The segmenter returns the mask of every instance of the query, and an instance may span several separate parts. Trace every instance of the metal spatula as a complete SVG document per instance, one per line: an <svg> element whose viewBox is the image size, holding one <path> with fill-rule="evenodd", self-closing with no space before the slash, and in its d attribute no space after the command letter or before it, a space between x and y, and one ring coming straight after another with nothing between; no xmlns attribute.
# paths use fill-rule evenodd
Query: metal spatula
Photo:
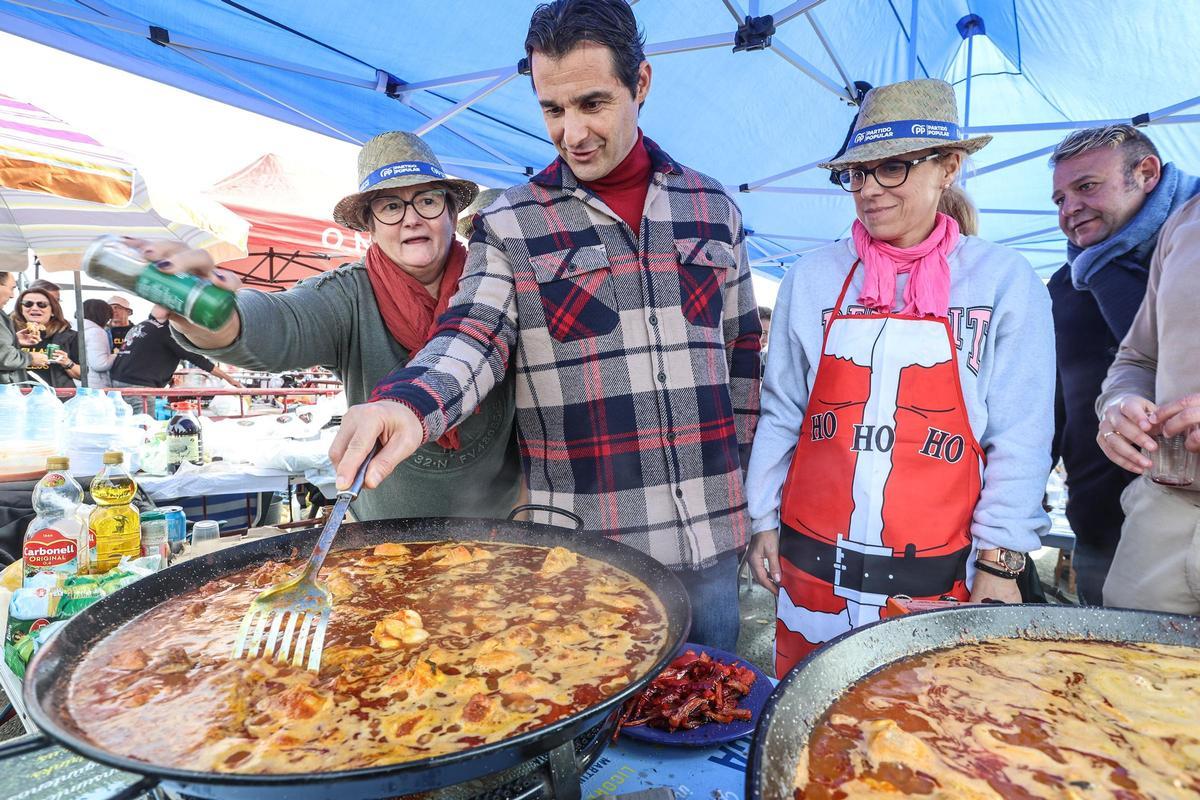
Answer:
<svg viewBox="0 0 1200 800"><path fill-rule="evenodd" d="M302 573L296 577L266 589L253 602L242 620L232 653L233 659L267 657L318 672L328 623L332 610L332 598L329 590L316 579L351 502L361 490L367 468L374 455L374 450L360 467L350 488L339 493L317 542Z"/></svg>

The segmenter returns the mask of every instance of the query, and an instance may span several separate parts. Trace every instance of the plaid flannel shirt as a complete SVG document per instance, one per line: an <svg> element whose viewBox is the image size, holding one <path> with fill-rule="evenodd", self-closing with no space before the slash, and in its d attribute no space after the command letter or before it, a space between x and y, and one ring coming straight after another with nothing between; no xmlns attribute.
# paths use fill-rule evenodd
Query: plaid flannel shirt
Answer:
<svg viewBox="0 0 1200 800"><path fill-rule="evenodd" d="M738 447L750 444L759 412L760 328L739 209L718 182L676 163L647 138L653 171L640 231L636 232L577 180L561 158L525 184L513 187L477 218L461 285L428 345L407 365L380 381L371 399L403 402L421 418L428 441L466 418L512 365L516 370L517 427L530 500L575 511L587 529L623 541L673 568L709 567L717 555L744 545L750 532Z"/></svg>

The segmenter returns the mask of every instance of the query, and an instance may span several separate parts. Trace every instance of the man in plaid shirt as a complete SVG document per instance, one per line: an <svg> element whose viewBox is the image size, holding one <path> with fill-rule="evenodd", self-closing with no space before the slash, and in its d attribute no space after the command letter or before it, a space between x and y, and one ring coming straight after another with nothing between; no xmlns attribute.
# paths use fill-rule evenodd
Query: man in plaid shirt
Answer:
<svg viewBox="0 0 1200 800"><path fill-rule="evenodd" d="M346 485L377 438L385 442L368 473L366 486L374 486L416 447L464 420L512 367L517 373L517 427L531 501L567 509L582 517L585 528L631 545L677 571L691 595L695 618L691 640L732 650L737 640L736 555L750 535L739 450L748 450L759 412L760 330L739 210L718 182L675 162L637 129L638 109L649 91L651 71L632 12L624 0L558 0L535 10L526 44L536 92L560 158L524 185L514 186L475 219L468 261L457 293L427 347L376 387L371 403L348 411L331 452L342 485Z"/></svg>

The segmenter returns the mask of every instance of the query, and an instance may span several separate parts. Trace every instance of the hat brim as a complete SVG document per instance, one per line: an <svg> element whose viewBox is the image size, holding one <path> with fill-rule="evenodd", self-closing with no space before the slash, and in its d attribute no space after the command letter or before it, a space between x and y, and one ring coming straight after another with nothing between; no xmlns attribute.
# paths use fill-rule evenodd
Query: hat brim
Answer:
<svg viewBox="0 0 1200 800"><path fill-rule="evenodd" d="M829 161L817 164L820 169L840 170L853 165L900 156L928 149L961 149L969 155L978 151L992 140L992 135L983 135L960 140L907 138L872 142L856 147Z"/></svg>
<svg viewBox="0 0 1200 800"><path fill-rule="evenodd" d="M368 227L362 211L364 197L386 189L403 188L421 185L444 185L454 196L457 213L460 213L470 205L479 194L479 186L472 182L458 179L438 179L423 175L407 175L386 179L373 186L369 190L349 195L341 199L334 208L332 216L335 222L347 228L359 231L367 231Z"/></svg>

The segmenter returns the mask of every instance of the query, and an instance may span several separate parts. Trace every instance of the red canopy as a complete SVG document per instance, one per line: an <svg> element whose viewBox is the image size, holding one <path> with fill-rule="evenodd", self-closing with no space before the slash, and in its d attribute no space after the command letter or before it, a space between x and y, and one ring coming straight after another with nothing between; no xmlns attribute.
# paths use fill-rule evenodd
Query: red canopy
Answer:
<svg viewBox="0 0 1200 800"><path fill-rule="evenodd" d="M221 266L239 274L247 285L267 291L284 289L305 278L362 258L370 242L369 235L339 226L327 217L310 215L315 208L331 209L343 192L288 167L275 154L268 154L217 183L210 192L222 204L251 223L247 257L225 262Z"/></svg>

